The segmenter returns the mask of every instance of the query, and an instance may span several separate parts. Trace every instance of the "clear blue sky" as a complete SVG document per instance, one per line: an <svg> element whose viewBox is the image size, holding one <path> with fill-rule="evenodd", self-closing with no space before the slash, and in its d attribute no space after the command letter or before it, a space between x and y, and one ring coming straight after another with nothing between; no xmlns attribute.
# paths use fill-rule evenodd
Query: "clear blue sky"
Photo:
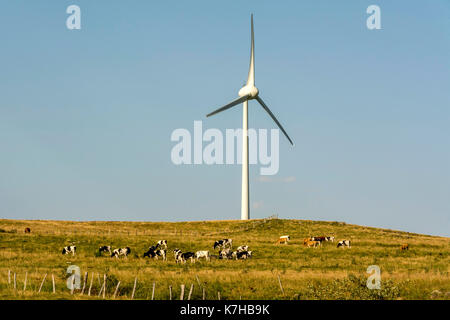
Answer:
<svg viewBox="0 0 450 320"><path fill-rule="evenodd" d="M238 128L243 124L240 106L207 120L204 115L235 97L248 73L250 29L250 13L254 13L256 50L256 83L263 97L296 143L294 148L280 135L280 172L268 180L260 179L258 166L250 166L250 187L253 219L277 213L282 218L340 221L450 237L450 1L445 1L178 1L2 1L0 12L0 217L23 219L132 220L161 221L236 219L240 217L241 166L174 166L169 157L174 143L169 140L175 128L192 129L194 120L204 120L204 128ZM250 102L250 127L271 129L276 126L255 102ZM66 28L66 8L72 4L80 5L82 13L82 29L71 31ZM382 30L368 30L366 8L372 4L380 5Z"/></svg>

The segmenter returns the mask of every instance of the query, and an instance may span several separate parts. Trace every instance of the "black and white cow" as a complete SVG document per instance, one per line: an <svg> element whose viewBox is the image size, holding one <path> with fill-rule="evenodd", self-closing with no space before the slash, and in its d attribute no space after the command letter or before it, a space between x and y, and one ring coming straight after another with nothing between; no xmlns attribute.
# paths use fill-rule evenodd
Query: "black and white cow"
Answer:
<svg viewBox="0 0 450 320"><path fill-rule="evenodd" d="M157 249L157 247L152 245L146 253L145 252L143 257L156 258L157 260L160 256L165 262L166 258L166 250L164 249Z"/></svg>
<svg viewBox="0 0 450 320"><path fill-rule="evenodd" d="M153 246L149 247L148 251L144 253L143 257L145 258L146 257L152 258L156 257L156 250L157 250L156 246Z"/></svg>
<svg viewBox="0 0 450 320"><path fill-rule="evenodd" d="M327 241L329 241L334 242L335 238L334 236L328 236L324 239Z"/></svg>
<svg viewBox="0 0 450 320"><path fill-rule="evenodd" d="M167 259L167 250L165 249L158 249L156 252L156 258L161 257L165 262Z"/></svg>
<svg viewBox="0 0 450 320"><path fill-rule="evenodd" d="M111 251L111 246L100 246L99 248L99 252L100 256L103 252L109 252L109 254L113 253Z"/></svg>
<svg viewBox="0 0 450 320"><path fill-rule="evenodd" d="M252 257L252 251L240 251L242 252L237 252L236 255L236 260L241 259L247 259Z"/></svg>
<svg viewBox="0 0 450 320"><path fill-rule="evenodd" d="M342 240L338 242L337 247L337 248L342 247L346 247L350 248L351 247L351 243L350 240Z"/></svg>
<svg viewBox="0 0 450 320"><path fill-rule="evenodd" d="M164 248L163 247L165 248L163 249L167 249L167 240L159 240L156 245L156 247Z"/></svg>
<svg viewBox="0 0 450 320"><path fill-rule="evenodd" d="M63 254L67 254L72 253L72 255L75 255L76 251L76 246L74 245L70 245L72 246L67 246L63 248L62 253Z"/></svg>
<svg viewBox="0 0 450 320"><path fill-rule="evenodd" d="M177 248L176 247L173 251L176 262L177 260L178 254L181 253L181 250Z"/></svg>
<svg viewBox="0 0 450 320"><path fill-rule="evenodd" d="M219 259L231 259L233 253L232 253L230 248L225 248L227 249L223 249L219 251Z"/></svg>
<svg viewBox="0 0 450 320"><path fill-rule="evenodd" d="M197 261L201 258L205 258L208 261L210 261L210 255L209 251L205 250L203 251L198 251L195 253Z"/></svg>
<svg viewBox="0 0 450 320"><path fill-rule="evenodd" d="M236 251L239 252L248 251L249 247L248 245L242 245L244 246L239 246Z"/></svg>
<svg viewBox="0 0 450 320"><path fill-rule="evenodd" d="M221 239L223 240L219 240L215 241L213 248L215 249L218 248L222 248L224 249L228 247L231 249L232 247L232 239Z"/></svg>
<svg viewBox="0 0 450 320"><path fill-rule="evenodd" d="M111 259L113 257L120 258L120 256L124 256L126 258L131 253L131 249L128 247L124 247L126 248L122 248L114 249L111 255Z"/></svg>
<svg viewBox="0 0 450 320"><path fill-rule="evenodd" d="M192 252L187 252L183 253L181 250L177 249L174 250L176 264L177 263L180 262L186 263L187 260L190 259L192 264L194 262L195 254Z"/></svg>

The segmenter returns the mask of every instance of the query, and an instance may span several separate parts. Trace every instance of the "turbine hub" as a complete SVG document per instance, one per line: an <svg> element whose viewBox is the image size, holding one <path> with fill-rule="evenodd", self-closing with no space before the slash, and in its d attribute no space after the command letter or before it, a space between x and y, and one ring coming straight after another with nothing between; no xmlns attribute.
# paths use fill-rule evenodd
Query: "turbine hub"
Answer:
<svg viewBox="0 0 450 320"><path fill-rule="evenodd" d="M241 97L248 95L250 95L250 98L248 99L252 99L259 95L259 90L254 86L245 85L245 86L240 89L238 95Z"/></svg>

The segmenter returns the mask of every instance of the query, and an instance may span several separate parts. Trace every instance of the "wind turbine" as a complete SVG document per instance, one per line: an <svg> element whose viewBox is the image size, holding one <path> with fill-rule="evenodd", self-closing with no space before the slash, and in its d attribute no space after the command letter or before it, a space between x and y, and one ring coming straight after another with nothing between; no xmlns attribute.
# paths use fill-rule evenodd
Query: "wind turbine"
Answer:
<svg viewBox="0 0 450 320"><path fill-rule="evenodd" d="M250 64L247 82L238 92L239 98L220 108L208 114L207 117L214 115L237 105L243 103L243 112L242 149L242 187L241 210L241 220L249 220L249 172L248 139L248 101L251 100L256 99L262 107L270 116L281 130L292 145L294 144L282 126L259 95L259 91L255 86L255 72L254 49L254 37L253 14L251 16L251 47Z"/></svg>

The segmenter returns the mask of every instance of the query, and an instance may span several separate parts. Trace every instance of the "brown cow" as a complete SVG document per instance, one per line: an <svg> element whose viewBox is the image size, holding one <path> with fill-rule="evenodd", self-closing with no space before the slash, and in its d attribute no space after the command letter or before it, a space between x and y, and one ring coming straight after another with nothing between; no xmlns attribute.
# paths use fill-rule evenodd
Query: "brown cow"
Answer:
<svg viewBox="0 0 450 320"><path fill-rule="evenodd" d="M308 247L317 247L321 245L321 242L319 241L318 241L311 240L307 241L304 245Z"/></svg>
<svg viewBox="0 0 450 320"><path fill-rule="evenodd" d="M280 244L285 243L283 244L288 244L289 240L290 240L290 236L288 235L286 236L279 236L281 237L277 240L276 244Z"/></svg>
<svg viewBox="0 0 450 320"><path fill-rule="evenodd" d="M406 242L406 244L402 244L401 246L401 250L409 250L409 246Z"/></svg>
<svg viewBox="0 0 450 320"><path fill-rule="evenodd" d="M25 229L25 233L31 233L31 229L28 227L26 228Z"/></svg>

